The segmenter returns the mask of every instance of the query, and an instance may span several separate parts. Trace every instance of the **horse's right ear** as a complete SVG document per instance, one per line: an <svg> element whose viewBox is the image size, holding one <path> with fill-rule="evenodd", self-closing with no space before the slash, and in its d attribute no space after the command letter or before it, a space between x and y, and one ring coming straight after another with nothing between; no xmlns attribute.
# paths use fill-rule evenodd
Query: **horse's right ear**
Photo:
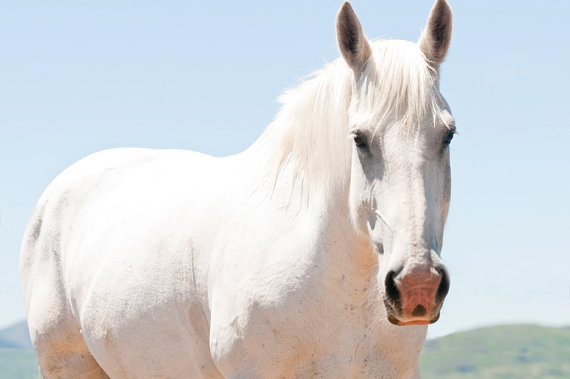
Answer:
<svg viewBox="0 0 570 379"><path fill-rule="evenodd" d="M363 32L360 22L348 0L341 7L338 13L336 21L337 38L340 51L346 61L353 70L357 78L362 72L366 62L371 55L371 49L366 37Z"/></svg>

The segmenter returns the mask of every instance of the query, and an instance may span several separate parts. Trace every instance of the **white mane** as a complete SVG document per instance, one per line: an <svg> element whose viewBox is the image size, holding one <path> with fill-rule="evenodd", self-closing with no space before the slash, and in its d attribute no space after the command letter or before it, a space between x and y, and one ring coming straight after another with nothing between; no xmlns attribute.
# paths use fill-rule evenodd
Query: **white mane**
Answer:
<svg viewBox="0 0 570 379"><path fill-rule="evenodd" d="M350 165L350 142L349 107L355 107L353 114L380 121L370 127L373 132L389 123L396 123L403 131L417 129L429 109L435 116L438 112L437 73L429 66L423 54L416 44L407 41L391 40L378 40L371 43L373 56L367 63L358 85L362 90L362 97L356 101L352 101L354 73L341 57L315 73L296 88L287 91L278 99L283 105L276 117L254 146L268 145L271 151L266 175L274 183L286 167L293 164L295 175L295 183L300 185L305 196L318 191L320 195L333 194L347 182Z"/></svg>

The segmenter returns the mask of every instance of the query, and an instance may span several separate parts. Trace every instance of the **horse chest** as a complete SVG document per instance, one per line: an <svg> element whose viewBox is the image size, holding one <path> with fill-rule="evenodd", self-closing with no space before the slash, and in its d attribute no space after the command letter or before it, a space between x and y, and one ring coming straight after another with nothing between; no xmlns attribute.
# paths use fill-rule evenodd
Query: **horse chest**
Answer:
<svg viewBox="0 0 570 379"><path fill-rule="evenodd" d="M224 373L240 372L252 362L256 362L255 371L251 376L266 376L277 372L288 373L295 372L307 374L311 372L324 372L332 367L338 370L353 370L362 359L355 357L353 353L360 344L362 353L374 344L366 342L366 326L363 322L364 307L361 296L352 296L342 276L336 277L325 271L301 274L291 277L284 272L271 273L271 282L263 282L263 276L253 286L259 290L252 293L246 290L230 291L213 295L210 344L214 360ZM362 289L351 288L352 292L362 292Z"/></svg>

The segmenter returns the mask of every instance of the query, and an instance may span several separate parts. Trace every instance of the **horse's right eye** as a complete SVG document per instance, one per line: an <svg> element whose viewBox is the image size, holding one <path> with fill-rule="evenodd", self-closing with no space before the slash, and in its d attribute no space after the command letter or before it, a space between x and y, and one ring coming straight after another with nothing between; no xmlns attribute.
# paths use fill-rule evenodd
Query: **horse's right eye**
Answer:
<svg viewBox="0 0 570 379"><path fill-rule="evenodd" d="M355 145L360 149L366 149L367 147L364 137L360 134L359 133L355 134L353 138L354 138Z"/></svg>

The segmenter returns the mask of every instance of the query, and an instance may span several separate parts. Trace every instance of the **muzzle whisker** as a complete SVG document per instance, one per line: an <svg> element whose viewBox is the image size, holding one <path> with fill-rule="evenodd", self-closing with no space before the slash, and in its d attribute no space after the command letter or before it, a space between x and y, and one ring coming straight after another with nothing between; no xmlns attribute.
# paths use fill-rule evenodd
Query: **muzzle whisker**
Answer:
<svg viewBox="0 0 570 379"><path fill-rule="evenodd" d="M385 217L383 216L381 212L376 209L375 208L374 212L378 218L382 220L383 223L387 226L391 233L392 232L393 234L393 229L387 221Z"/></svg>

